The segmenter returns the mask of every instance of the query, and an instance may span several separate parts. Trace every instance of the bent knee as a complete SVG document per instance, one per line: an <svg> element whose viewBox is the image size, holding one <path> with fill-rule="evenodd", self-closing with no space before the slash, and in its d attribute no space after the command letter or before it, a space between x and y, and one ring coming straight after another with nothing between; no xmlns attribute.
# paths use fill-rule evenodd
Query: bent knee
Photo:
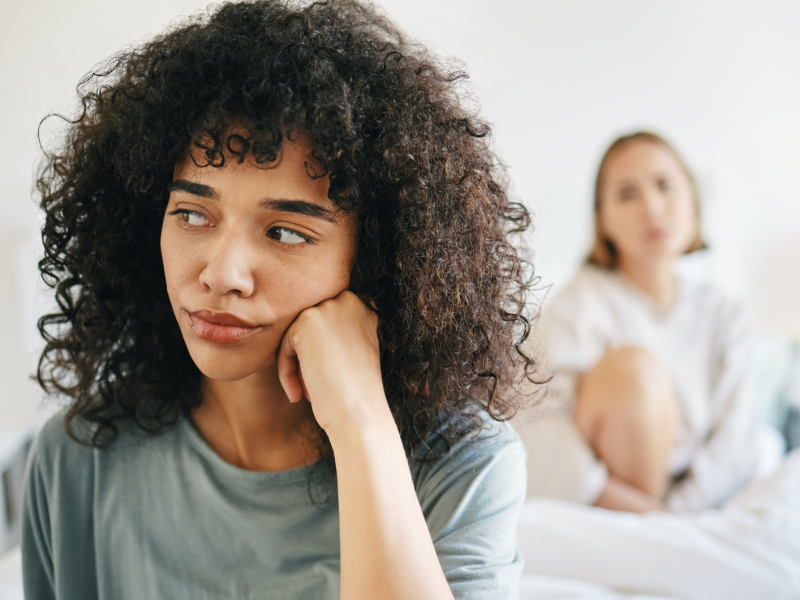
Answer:
<svg viewBox="0 0 800 600"><path fill-rule="evenodd" d="M656 408L665 403L672 403L674 396L671 377L663 363L650 352L640 347L611 348L582 379L579 391L579 404L601 404L620 409L626 407Z"/></svg>
<svg viewBox="0 0 800 600"><path fill-rule="evenodd" d="M608 350L605 354L587 374L586 378L591 377L617 381L634 387L643 392L659 391L666 387L671 387L671 377L668 371L661 361L646 349L639 347L622 347Z"/></svg>
<svg viewBox="0 0 800 600"><path fill-rule="evenodd" d="M625 346L627 347L612 348L607 351L596 364L594 368L608 368L618 370L632 371L636 373L640 373L645 376L651 376L661 373L666 373L666 370L661 361L652 353L648 350L644 348L636 346Z"/></svg>

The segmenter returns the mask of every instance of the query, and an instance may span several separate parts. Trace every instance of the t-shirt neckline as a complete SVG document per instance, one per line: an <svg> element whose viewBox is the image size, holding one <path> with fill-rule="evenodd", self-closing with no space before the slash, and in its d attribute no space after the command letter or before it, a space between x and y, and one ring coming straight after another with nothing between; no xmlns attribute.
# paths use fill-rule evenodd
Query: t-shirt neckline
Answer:
<svg viewBox="0 0 800 600"><path fill-rule="evenodd" d="M664 322L668 320L677 313L682 302L685 289L685 285L681 276L675 272L675 294L671 303L667 306L663 308L656 306L652 299L648 296L630 280L617 270L612 270L611 274L617 281L623 289L645 306L652 315L655 320Z"/></svg>
<svg viewBox="0 0 800 600"><path fill-rule="evenodd" d="M193 448L214 470L223 474L227 477L252 485L275 485L294 484L307 481L311 471L318 466L317 462L287 470L262 472L239 468L227 462L218 455L206 442L188 417L183 417L178 424L182 434Z"/></svg>

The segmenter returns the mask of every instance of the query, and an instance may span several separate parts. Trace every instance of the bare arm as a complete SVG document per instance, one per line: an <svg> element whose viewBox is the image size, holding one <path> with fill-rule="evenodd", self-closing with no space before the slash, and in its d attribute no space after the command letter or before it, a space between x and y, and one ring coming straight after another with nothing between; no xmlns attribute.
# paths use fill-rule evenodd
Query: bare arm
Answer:
<svg viewBox="0 0 800 600"><path fill-rule="evenodd" d="M342 600L383 598L390 599L451 599L452 595L439 563L423 514L416 496L406 458L397 429L390 415L383 423L345 432L331 438L337 465L339 497L342 575L341 594Z"/></svg>
<svg viewBox="0 0 800 600"><path fill-rule="evenodd" d="M340 519L341 567L341 600L436 600L453 598L438 560L412 481L406 456L383 390L375 315L353 294L347 291L302 313L286 333L280 350L278 366L281 381L291 401L299 401L304 397L310 401L317 421L329 436L336 461Z"/></svg>
<svg viewBox="0 0 800 600"><path fill-rule="evenodd" d="M669 510L662 501L650 495L610 474L606 485L600 496L595 502L595 506L611 510L641 513L655 510L662 511Z"/></svg>

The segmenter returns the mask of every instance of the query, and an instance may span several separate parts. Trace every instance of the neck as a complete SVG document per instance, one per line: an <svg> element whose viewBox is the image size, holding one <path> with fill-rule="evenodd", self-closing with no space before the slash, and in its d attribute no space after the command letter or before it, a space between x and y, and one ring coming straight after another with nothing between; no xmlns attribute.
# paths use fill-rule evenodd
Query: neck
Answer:
<svg viewBox="0 0 800 600"><path fill-rule="evenodd" d="M674 261L670 259L659 259L648 261L639 261L625 260L622 256L618 268L621 274L643 292L660 309L668 308L673 302L677 292L677 288L674 267Z"/></svg>
<svg viewBox="0 0 800 600"><path fill-rule="evenodd" d="M296 404L290 403L278 381L277 370L275 365L266 371L257 373L239 381L219 381L204 377L202 385L202 402L193 415L193 420L199 432L216 453L227 462L240 468L256 471L279 471L302 466L316 460L314 448L309 442L312 438L310 426L314 424L309 404L304 400Z"/></svg>

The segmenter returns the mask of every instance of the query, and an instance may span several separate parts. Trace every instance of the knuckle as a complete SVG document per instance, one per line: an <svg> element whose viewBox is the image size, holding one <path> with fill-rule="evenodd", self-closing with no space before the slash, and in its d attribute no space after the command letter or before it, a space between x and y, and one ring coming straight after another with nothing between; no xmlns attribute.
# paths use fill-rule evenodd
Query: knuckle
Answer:
<svg viewBox="0 0 800 600"><path fill-rule="evenodd" d="M293 339L298 339L298 334L304 330L314 326L316 321L315 314L315 308L309 308L300 313L296 319L293 328Z"/></svg>
<svg viewBox="0 0 800 600"><path fill-rule="evenodd" d="M319 319L319 315L321 311L320 308L315 306L306 309L300 314L299 319L304 324L311 324L315 322Z"/></svg>

